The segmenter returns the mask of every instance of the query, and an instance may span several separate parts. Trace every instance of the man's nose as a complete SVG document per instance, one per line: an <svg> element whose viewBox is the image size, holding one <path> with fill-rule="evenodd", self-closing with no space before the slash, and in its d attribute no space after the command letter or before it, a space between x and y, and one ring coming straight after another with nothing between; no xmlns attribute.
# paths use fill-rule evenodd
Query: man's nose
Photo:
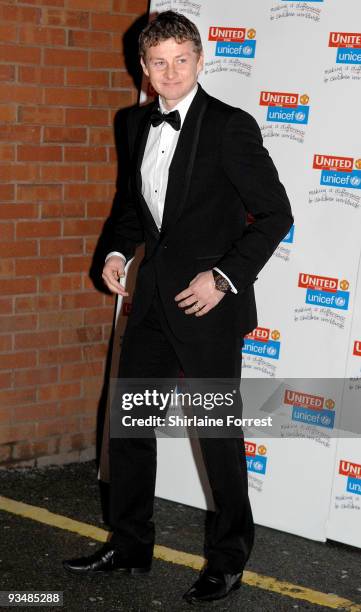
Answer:
<svg viewBox="0 0 361 612"><path fill-rule="evenodd" d="M167 78L171 80L172 79L174 78L176 74L176 70L174 65L170 64L168 64L166 70L166 74Z"/></svg>

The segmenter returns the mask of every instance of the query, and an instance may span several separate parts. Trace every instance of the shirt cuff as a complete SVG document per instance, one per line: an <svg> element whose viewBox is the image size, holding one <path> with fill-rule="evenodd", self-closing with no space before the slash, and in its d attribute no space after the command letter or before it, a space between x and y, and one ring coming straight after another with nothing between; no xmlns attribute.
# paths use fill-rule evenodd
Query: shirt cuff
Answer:
<svg viewBox="0 0 361 612"><path fill-rule="evenodd" d="M230 280L219 268L215 267L213 269L220 273L228 282L231 288L231 291L236 294L238 293L237 289L234 286Z"/></svg>
<svg viewBox="0 0 361 612"><path fill-rule="evenodd" d="M118 256L121 257L124 261L126 264L126 258L122 253L115 251L111 251L113 252L108 253L105 259L105 263L110 257L114 256Z"/></svg>

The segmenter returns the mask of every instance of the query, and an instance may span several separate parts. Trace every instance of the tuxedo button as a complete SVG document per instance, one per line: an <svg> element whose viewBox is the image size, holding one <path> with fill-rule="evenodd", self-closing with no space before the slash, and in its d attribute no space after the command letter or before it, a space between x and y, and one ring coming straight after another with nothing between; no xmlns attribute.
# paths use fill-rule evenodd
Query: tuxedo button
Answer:
<svg viewBox="0 0 361 612"><path fill-rule="evenodd" d="M168 245L164 244L166 245L163 245L163 248L166 249L168 248Z"/></svg>

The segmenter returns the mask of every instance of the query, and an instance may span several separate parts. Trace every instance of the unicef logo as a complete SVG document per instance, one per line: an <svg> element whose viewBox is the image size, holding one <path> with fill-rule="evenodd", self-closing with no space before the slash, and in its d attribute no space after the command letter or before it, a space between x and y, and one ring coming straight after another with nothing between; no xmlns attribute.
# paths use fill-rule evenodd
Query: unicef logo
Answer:
<svg viewBox="0 0 361 612"><path fill-rule="evenodd" d="M346 301L344 297L340 296L340 297L335 298L335 305L339 307L343 307L345 305Z"/></svg>
<svg viewBox="0 0 361 612"><path fill-rule="evenodd" d="M359 187L361 183L361 178L357 176L352 176L350 180L350 184L355 187Z"/></svg>
<svg viewBox="0 0 361 612"><path fill-rule="evenodd" d="M296 114L295 112L295 119L299 122L300 122L304 121L305 117L306 116L304 112L300 111L299 110Z"/></svg>
<svg viewBox="0 0 361 612"><path fill-rule="evenodd" d="M331 424L331 420L330 417L324 416L322 417L321 418L321 423L326 426L330 425Z"/></svg>
<svg viewBox="0 0 361 612"><path fill-rule="evenodd" d="M262 471L263 468L263 464L259 461L255 461L253 464L254 470L257 471Z"/></svg>
<svg viewBox="0 0 361 612"><path fill-rule="evenodd" d="M272 356L270 357L274 357L277 353L277 351L275 347L271 346L267 348L267 355Z"/></svg>
<svg viewBox="0 0 361 612"><path fill-rule="evenodd" d="M253 52L253 48L249 45L247 45L243 47L243 55L247 56L251 56Z"/></svg>

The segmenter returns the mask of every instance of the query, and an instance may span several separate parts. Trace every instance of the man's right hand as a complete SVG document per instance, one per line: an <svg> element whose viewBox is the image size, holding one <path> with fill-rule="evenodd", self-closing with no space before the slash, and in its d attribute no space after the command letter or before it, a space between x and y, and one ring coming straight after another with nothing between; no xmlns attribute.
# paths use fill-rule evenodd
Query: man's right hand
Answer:
<svg viewBox="0 0 361 612"><path fill-rule="evenodd" d="M106 262L103 269L102 276L103 280L105 284L111 292L125 297L130 294L125 290L124 285L119 282L119 279L125 278L124 267L125 269L125 263L122 257L115 255L109 258Z"/></svg>

